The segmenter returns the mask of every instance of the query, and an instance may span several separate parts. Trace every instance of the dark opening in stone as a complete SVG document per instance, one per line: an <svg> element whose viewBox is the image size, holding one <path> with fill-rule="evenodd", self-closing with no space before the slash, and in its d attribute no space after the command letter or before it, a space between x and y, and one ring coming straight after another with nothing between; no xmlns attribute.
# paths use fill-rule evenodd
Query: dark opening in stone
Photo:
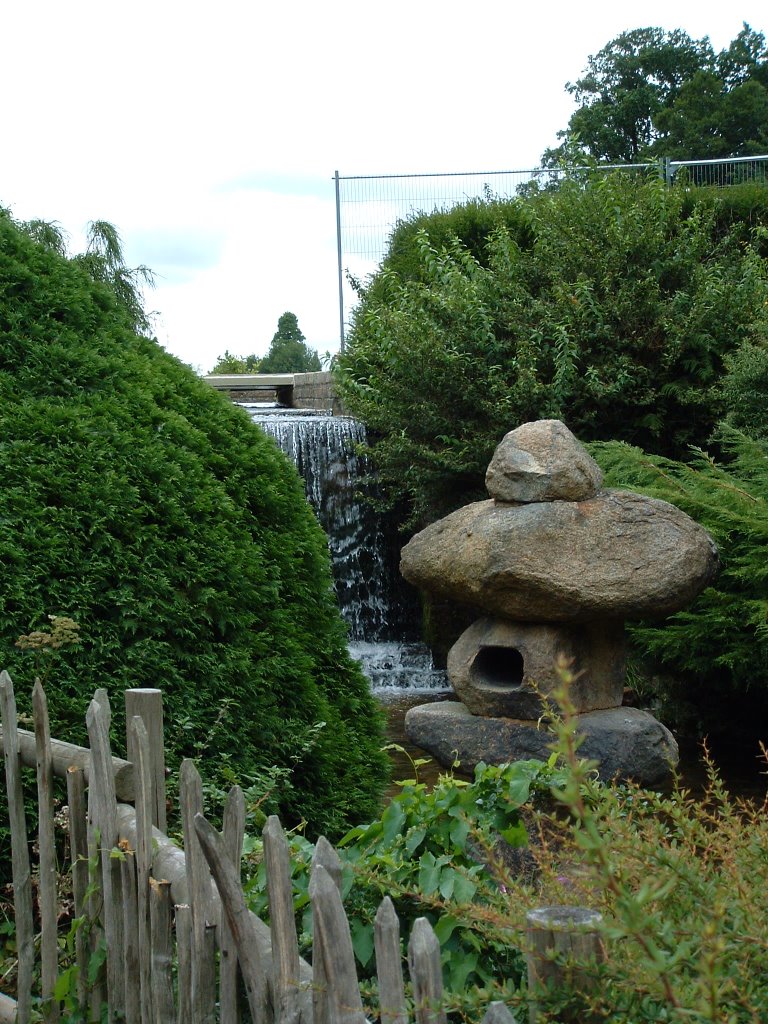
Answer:
<svg viewBox="0 0 768 1024"><path fill-rule="evenodd" d="M487 646L480 649L474 660L472 668L473 681L480 684L508 689L518 688L522 685L524 672L524 660L520 651L515 648L496 646Z"/></svg>

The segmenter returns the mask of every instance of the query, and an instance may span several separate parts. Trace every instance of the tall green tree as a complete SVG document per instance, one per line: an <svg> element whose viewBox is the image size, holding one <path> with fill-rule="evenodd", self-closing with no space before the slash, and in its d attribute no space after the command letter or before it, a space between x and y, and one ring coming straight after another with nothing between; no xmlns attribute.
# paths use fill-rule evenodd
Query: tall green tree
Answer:
<svg viewBox="0 0 768 1024"><path fill-rule="evenodd" d="M296 315L291 312L285 312L279 317L277 330L273 336L269 351L261 363L260 372L269 373L312 372L321 370L321 363L317 352L309 347L300 329Z"/></svg>
<svg viewBox="0 0 768 1024"><path fill-rule="evenodd" d="M589 59L583 77L565 86L579 104L566 129L557 133L562 145L546 151L542 161L549 166L575 155L607 162L633 162L664 156L687 159L748 155L764 151L768 141L768 55L763 34L746 25L726 49L716 54L707 37L696 41L680 29L668 33L659 28L642 28L622 33Z"/></svg>

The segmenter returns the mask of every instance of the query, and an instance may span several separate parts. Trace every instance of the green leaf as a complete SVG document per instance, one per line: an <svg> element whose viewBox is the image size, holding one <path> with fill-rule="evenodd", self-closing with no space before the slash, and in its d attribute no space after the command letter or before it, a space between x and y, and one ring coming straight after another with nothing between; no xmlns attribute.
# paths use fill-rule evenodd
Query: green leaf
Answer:
<svg viewBox="0 0 768 1024"><path fill-rule="evenodd" d="M445 867L440 874L439 887L439 891L444 899L449 900L453 894L457 872L452 868Z"/></svg>
<svg viewBox="0 0 768 1024"><path fill-rule="evenodd" d="M436 936L441 946L444 946L448 941L456 928L462 926L462 922L457 918L449 914L442 914L433 927Z"/></svg>
<svg viewBox="0 0 768 1024"><path fill-rule="evenodd" d="M103 941L91 955L88 961L88 965L87 976L89 985L93 986L97 980L102 966L106 960L107 952L106 944Z"/></svg>
<svg viewBox="0 0 768 1024"><path fill-rule="evenodd" d="M79 969L77 965L73 965L59 974L54 985L53 994L54 1001L60 1002L66 999L70 992L74 990L79 974Z"/></svg>
<svg viewBox="0 0 768 1024"><path fill-rule="evenodd" d="M506 791L507 800L516 806L522 806L529 801L531 781L530 776L525 775L511 780Z"/></svg>
<svg viewBox="0 0 768 1024"><path fill-rule="evenodd" d="M419 866L418 884L420 889L425 895L429 895L437 890L439 883L441 866L436 861L434 856L431 852L427 852L420 857Z"/></svg>
<svg viewBox="0 0 768 1024"><path fill-rule="evenodd" d="M454 847L461 850L465 850L466 840L470 830L469 822L464 818L454 820L451 826L449 834Z"/></svg>
<svg viewBox="0 0 768 1024"><path fill-rule="evenodd" d="M478 954L463 951L460 956L451 951L448 959L447 968L450 990L460 993L466 989L467 979L476 968L478 963Z"/></svg>
<svg viewBox="0 0 768 1024"><path fill-rule="evenodd" d="M523 847L528 845L528 836L527 831L522 821L500 832L501 837L511 846L516 848Z"/></svg>
<svg viewBox="0 0 768 1024"><path fill-rule="evenodd" d="M386 809L382 817L383 827L383 840L390 845L396 836L401 834L406 817L402 807L400 803L397 799L393 799Z"/></svg>
<svg viewBox="0 0 768 1024"><path fill-rule="evenodd" d="M350 929L353 948L356 956L361 966L366 967L371 959L374 949L374 941L373 928L371 924L363 922L358 918L354 918L350 924Z"/></svg>
<svg viewBox="0 0 768 1024"><path fill-rule="evenodd" d="M409 856L413 854L416 849L421 845L427 833L426 827L420 826L410 830L406 838L405 849Z"/></svg>
<svg viewBox="0 0 768 1024"><path fill-rule="evenodd" d="M461 873L457 872L454 884L454 893L453 891L454 900L459 903L467 903L471 902L477 890L477 884L470 878Z"/></svg>

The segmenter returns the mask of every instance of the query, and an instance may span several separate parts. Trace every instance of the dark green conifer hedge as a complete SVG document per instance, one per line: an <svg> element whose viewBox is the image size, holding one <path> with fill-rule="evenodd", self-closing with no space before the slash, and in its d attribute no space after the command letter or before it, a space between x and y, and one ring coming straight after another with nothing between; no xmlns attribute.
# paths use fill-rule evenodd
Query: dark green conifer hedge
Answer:
<svg viewBox="0 0 768 1024"><path fill-rule="evenodd" d="M84 711L95 687L106 686L112 698L116 737L121 735L122 692L126 687L159 686L165 693L168 742L173 759L207 746L203 773L211 777L221 763L243 782L273 765L292 769L291 780L280 788L280 811L290 822L306 817L311 831L335 831L374 812L385 772L380 721L365 680L346 649L346 631L333 597L325 539L306 502L294 469L252 422L152 340L135 332L129 312L111 287L93 280L85 265L35 241L5 213L0 213L0 665L10 671L22 695L30 690L35 667L30 655L14 646L18 636L48 624L47 615L69 615L80 624L82 643L53 657L47 683L54 735L79 743L84 739Z"/></svg>

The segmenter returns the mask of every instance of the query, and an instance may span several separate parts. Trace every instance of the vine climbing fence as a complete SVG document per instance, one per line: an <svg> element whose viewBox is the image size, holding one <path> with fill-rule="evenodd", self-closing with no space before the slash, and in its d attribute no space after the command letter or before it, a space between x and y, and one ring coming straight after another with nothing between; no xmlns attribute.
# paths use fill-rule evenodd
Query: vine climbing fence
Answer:
<svg viewBox="0 0 768 1024"><path fill-rule="evenodd" d="M403 957L398 917L388 896L376 912L375 941L378 1001L364 1007L357 979L350 929L342 902L340 859L326 840L316 843L309 891L313 918L312 966L300 957L294 918L289 847L277 817L268 818L263 834L270 920L268 926L248 910L239 878L246 809L242 791L236 786L228 793L221 835L204 816L201 778L191 760L181 763L179 795L183 850L167 837L162 697L160 690L138 689L125 692L128 760L112 757L110 746L111 709L105 690L97 690L86 714L89 749L51 738L44 688L37 681L32 695L34 733L19 728L13 683L6 672L0 674L2 733L12 844L12 870L18 963L14 997L0 995L0 1022L113 1022L117 1024L237 1024L248 1019L257 1024L364 1024L371 1014L386 1024L445 1024L439 942L426 918L416 919ZM558 982L556 952L566 950L586 962L600 956L596 914L577 908L547 908L529 913L528 964L530 992ZM60 942L62 878L57 866L53 789L55 776L66 778L72 921L67 943ZM22 766L35 768L38 818L36 837L27 833ZM484 1012L483 1024L511 1024L516 1018L502 1002L492 1002ZM30 840L36 840L37 864L30 863ZM532 1001L529 1021L537 1021L536 1001ZM570 984L578 984L569 961Z"/></svg>

